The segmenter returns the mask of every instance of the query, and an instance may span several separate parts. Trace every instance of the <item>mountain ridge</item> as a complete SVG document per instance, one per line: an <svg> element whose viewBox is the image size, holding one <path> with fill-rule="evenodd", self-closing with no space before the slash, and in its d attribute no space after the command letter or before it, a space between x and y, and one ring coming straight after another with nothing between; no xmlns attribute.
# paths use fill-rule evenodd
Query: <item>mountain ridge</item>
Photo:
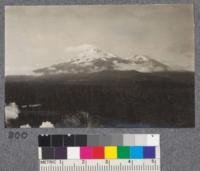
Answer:
<svg viewBox="0 0 200 171"><path fill-rule="evenodd" d="M130 57L124 58L121 57L111 53L105 52L99 48L92 46L88 46L90 45L84 47L81 52L76 55L72 57L68 57L66 61L56 64L41 68L34 70L33 72L37 74L48 75L52 74L69 73L87 73L98 72L106 70L117 70L121 71L130 70L134 70L140 72L148 73L149 72L154 72L167 71L170 69L167 65L163 64L156 60L151 58L144 55L135 55Z"/></svg>

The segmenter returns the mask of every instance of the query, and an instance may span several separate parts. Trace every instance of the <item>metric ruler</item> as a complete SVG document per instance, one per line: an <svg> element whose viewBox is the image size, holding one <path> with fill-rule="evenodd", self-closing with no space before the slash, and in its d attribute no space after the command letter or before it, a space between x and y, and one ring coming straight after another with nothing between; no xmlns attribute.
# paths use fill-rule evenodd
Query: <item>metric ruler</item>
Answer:
<svg viewBox="0 0 200 171"><path fill-rule="evenodd" d="M39 147L38 145L39 165L40 171L160 171L160 138L158 134L113 134L109 135L40 135L38 139Z"/></svg>

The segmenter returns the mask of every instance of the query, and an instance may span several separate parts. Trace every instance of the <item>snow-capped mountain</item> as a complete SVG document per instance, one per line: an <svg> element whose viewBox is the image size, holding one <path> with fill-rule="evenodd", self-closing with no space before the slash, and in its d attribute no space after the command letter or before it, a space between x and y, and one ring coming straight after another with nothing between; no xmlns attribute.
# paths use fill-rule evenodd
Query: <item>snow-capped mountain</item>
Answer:
<svg viewBox="0 0 200 171"><path fill-rule="evenodd" d="M119 64L116 65L118 70L135 70L139 72L152 72L167 71L169 69L168 66L161 63L157 61L146 56L140 55L135 55L135 56L127 58L125 58L129 61L129 65Z"/></svg>
<svg viewBox="0 0 200 171"><path fill-rule="evenodd" d="M49 67L42 68L40 69L34 70L35 73L48 75L49 74L70 73L89 73L102 71L107 70L118 70L122 71L126 70L134 70L140 72L149 72L164 71L168 70L168 66L164 65L157 61L146 56L136 55L132 57L124 58L115 55L111 53L104 52L104 51L96 47L87 45L82 48L79 54L75 56L71 57L68 57L65 61L65 62L49 66Z"/></svg>

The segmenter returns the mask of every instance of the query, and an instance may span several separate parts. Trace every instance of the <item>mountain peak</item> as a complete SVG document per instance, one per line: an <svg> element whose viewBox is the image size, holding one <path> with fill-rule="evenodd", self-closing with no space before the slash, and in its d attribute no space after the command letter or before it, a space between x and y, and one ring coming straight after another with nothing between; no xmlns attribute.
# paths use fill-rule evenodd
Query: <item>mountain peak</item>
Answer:
<svg viewBox="0 0 200 171"><path fill-rule="evenodd" d="M109 58L116 57L117 57L117 56L111 53L104 52L103 50L92 45L84 44L86 45L79 46L79 53L75 56L69 59L69 63L70 62L74 64L82 64L84 63L88 65L89 64L93 63L95 59L96 60L104 60L104 61Z"/></svg>
<svg viewBox="0 0 200 171"><path fill-rule="evenodd" d="M68 51L72 51L76 53L71 57L68 56L66 61L62 63L56 64L49 67L39 69L34 71L34 72L38 73L49 74L70 73L90 73L104 71L108 70L111 71L111 70L126 71L134 70L140 72L150 72L165 71L169 68L167 66L155 60L143 55L135 55L131 57L127 58L123 58L107 52L95 46L88 44L83 44L83 45L76 47L67 47Z"/></svg>
<svg viewBox="0 0 200 171"><path fill-rule="evenodd" d="M135 62L135 63L140 64L150 61L151 60L147 57L143 55L136 55L130 58Z"/></svg>

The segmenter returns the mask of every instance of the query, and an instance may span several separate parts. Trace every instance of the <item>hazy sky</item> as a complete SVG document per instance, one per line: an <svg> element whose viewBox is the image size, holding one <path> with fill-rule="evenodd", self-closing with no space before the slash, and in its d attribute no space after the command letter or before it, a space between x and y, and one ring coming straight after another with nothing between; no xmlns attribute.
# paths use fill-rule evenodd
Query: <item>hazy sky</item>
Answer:
<svg viewBox="0 0 200 171"><path fill-rule="evenodd" d="M6 44L5 55L6 67L6 74L18 74L27 73L34 69L46 66L64 61L71 53L68 49L85 44L92 44L106 51L113 53L122 57L127 57L137 55L135 54L147 55L167 65L177 65L188 70L194 70L194 32L193 9L192 5L94 5L87 6L6 6L5 30Z"/></svg>

